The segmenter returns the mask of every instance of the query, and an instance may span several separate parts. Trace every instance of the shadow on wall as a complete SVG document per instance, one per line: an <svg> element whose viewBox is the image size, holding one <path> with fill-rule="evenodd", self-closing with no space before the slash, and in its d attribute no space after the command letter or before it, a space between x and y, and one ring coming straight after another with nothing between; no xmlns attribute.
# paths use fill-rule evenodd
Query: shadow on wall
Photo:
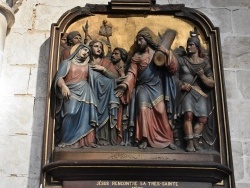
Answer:
<svg viewBox="0 0 250 188"><path fill-rule="evenodd" d="M32 134L30 154L30 161L28 179L28 183L27 187L30 188L36 188L40 187L41 162L42 156L43 133L44 129L45 109L46 98L47 90L47 84L49 60L49 52L50 38L49 38L41 45L40 49L38 67L33 69L34 70L30 73L37 74L36 81L36 87L34 103L33 112L33 119Z"/></svg>

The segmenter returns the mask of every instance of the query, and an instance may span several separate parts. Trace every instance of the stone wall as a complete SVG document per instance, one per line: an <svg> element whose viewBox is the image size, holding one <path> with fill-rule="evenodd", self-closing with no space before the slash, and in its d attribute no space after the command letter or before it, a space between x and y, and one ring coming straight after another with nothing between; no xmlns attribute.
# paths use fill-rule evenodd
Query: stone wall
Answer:
<svg viewBox="0 0 250 188"><path fill-rule="evenodd" d="M48 66L49 40L51 23L56 23L62 14L68 10L76 6L85 6L85 3L106 4L111 0L73 0L69 1L55 0L22 0L15 14L15 23L8 32L5 43L3 60L0 65L0 86L1 90L0 95L0 143L1 147L0 156L0 188L6 188L23 187L38 188L39 184L43 133ZM250 187L250 126L248 126L248 118L250 114L250 80L250 46L250 4L249 0L225 0L221 1L215 0L157 0L157 4L164 4L168 3L177 4L184 4L188 7L194 8L204 13L213 22L215 26L220 27L225 79L227 94L228 111L233 153L235 176L237 188L245 188Z"/></svg>

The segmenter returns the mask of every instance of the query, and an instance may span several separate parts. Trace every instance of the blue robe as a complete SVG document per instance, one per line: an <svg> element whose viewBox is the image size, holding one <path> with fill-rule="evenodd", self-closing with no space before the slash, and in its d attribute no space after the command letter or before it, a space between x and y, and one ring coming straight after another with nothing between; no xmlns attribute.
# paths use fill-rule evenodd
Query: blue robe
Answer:
<svg viewBox="0 0 250 188"><path fill-rule="evenodd" d="M75 143L82 138L92 131L96 131L96 129L102 128L108 121L111 128L115 127L117 123L117 116L119 105L119 98L115 97L114 92L115 87L115 83L113 79L109 79L98 72L88 69L88 79L72 84L67 84L68 88L69 88L71 93L70 100L63 99L60 88L56 85L59 78L64 78L67 74L70 68L71 60L66 60L61 63L57 74L55 78L55 91L57 96L56 113L56 128L55 132L56 136L56 145L60 146L71 145Z"/></svg>
<svg viewBox="0 0 250 188"><path fill-rule="evenodd" d="M67 84L68 87L71 93L69 100L65 99L62 95L61 91L57 84L58 78L64 78L68 73L70 68L71 62L70 60L64 60L60 65L59 69L55 78L55 85L54 85L57 98L56 111L56 127L55 131L56 139L56 145L61 146L71 145L75 143L87 135L92 131L98 126L98 117L97 102L95 96L89 83L92 78L93 72L90 68L88 71L89 80L85 79L73 84Z"/></svg>

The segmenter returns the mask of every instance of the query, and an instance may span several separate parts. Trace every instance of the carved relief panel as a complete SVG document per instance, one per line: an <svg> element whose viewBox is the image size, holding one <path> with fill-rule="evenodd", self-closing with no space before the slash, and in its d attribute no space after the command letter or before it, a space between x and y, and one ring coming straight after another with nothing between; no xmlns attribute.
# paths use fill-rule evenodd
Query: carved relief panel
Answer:
<svg viewBox="0 0 250 188"><path fill-rule="evenodd" d="M215 27L206 16L199 12L181 5L158 5L153 1L137 1L126 2L117 0L105 5L88 4L84 7L77 7L65 13L51 28L51 39L48 84L47 114L45 126L43 161L43 185L61 185L65 187L99 187L104 182L110 187L114 187L125 182L124 186L130 187L139 186L142 181L141 187L152 187L154 182L160 187L166 187L170 183L172 187L234 187L234 181L232 173L232 162L229 131L227 114L219 29Z"/></svg>

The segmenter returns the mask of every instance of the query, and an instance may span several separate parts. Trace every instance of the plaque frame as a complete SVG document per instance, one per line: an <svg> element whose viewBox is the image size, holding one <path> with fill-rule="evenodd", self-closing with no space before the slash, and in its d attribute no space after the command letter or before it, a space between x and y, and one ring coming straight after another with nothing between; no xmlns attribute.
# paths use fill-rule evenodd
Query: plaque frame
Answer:
<svg viewBox="0 0 250 188"><path fill-rule="evenodd" d="M157 181L163 180L172 181L207 182L212 183L214 187L235 188L233 171L232 154L230 140L230 135L227 110L222 57L221 52L220 35L219 28L214 26L210 20L202 13L194 9L185 7L183 4L176 4L158 5L153 1L146 1L139 4L134 1L127 3L124 1L114 0L107 5L91 4L87 4L83 7L78 6L64 13L57 22L51 25L49 64L49 68L47 90L46 111L43 148L42 171L42 175L41 179L43 187L51 185L60 185L65 181L104 180L134 180ZM70 149L62 150L54 148L54 129L55 121L53 113L53 109L54 97L51 88L54 76L58 68L59 62L59 57L60 35L68 29L70 25L80 19L96 15L94 14L107 15L120 15L118 14L139 16L148 15L162 15L170 16L190 22L199 28L208 44L212 59L215 84L216 121L218 125L218 144L217 148L219 152L201 153L172 152L162 153L161 151L148 149L150 151L139 153L135 150L127 151L114 152L108 149L101 152L97 150L86 149L85 153Z"/></svg>

